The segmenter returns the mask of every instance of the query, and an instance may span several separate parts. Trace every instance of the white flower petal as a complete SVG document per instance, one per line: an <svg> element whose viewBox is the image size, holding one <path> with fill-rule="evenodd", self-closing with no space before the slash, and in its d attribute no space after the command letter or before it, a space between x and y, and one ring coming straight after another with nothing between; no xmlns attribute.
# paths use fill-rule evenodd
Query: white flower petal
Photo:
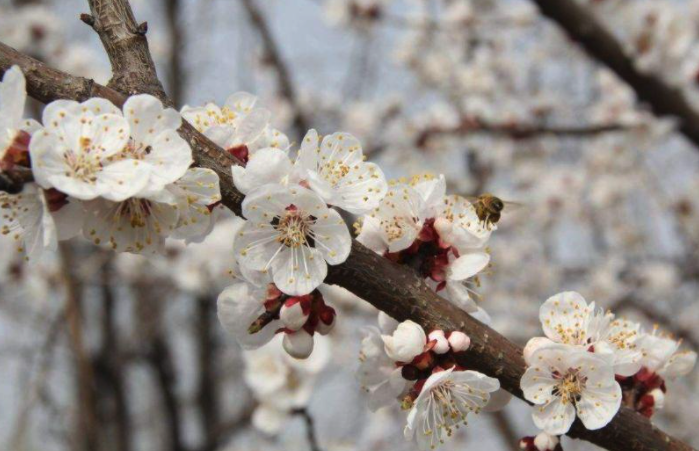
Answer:
<svg viewBox="0 0 699 451"><path fill-rule="evenodd" d="M449 264L449 269L448 278L451 280L462 281L474 276L486 268L490 261L490 255L484 252L473 252L461 256Z"/></svg>
<svg viewBox="0 0 699 451"><path fill-rule="evenodd" d="M243 349L255 349L269 342L274 336L280 325L278 319L272 322L253 335L248 332L248 328L265 311L263 297L256 297L259 293L251 286L244 282L233 284L222 291L217 300L219 319L225 330L233 336Z"/></svg>
<svg viewBox="0 0 699 451"><path fill-rule="evenodd" d="M575 292L562 292L551 297L541 306L539 315L545 335L552 340L556 342L566 344L581 345L586 344L586 334L589 318L590 310L584 298L579 294Z"/></svg>
<svg viewBox="0 0 699 451"><path fill-rule="evenodd" d="M556 399L545 405L532 407L532 417L536 427L552 435L561 435L568 432L576 417L575 408L571 403L563 404L560 400Z"/></svg>
<svg viewBox="0 0 699 451"><path fill-rule="evenodd" d="M346 224L338 212L327 208L326 213L319 215L316 221L311 228L314 234L315 248L319 250L325 260L332 265L336 265L344 262L349 255L351 248L351 237Z"/></svg>
<svg viewBox="0 0 699 451"><path fill-rule="evenodd" d="M140 94L129 97L123 106L124 116L128 121L131 132L131 137L139 144L146 146L153 145L154 141L162 132L169 131L171 132L177 130L181 125L181 118L178 112L170 108L165 108L160 100L153 96L148 94Z"/></svg>
<svg viewBox="0 0 699 451"><path fill-rule="evenodd" d="M321 284L327 275L327 265L321 253L316 249L301 246L297 248L285 248L280 252L278 257L272 263L274 284L284 293L291 296L295 296L309 294Z"/></svg>
<svg viewBox="0 0 699 451"><path fill-rule="evenodd" d="M619 410L622 397L622 393L619 384L615 382L611 385L600 388L597 388L588 382L588 384L582 395L580 400L576 404L577 413L583 423L587 429L592 430L600 429L609 423Z"/></svg>
<svg viewBox="0 0 699 451"><path fill-rule="evenodd" d="M150 150L145 156L143 160L151 166L150 176L148 184L151 190L159 190L183 177L193 162L191 149L188 143L179 135L175 129L161 131L155 138L150 140Z"/></svg>
<svg viewBox="0 0 699 451"><path fill-rule="evenodd" d="M247 194L252 190L266 184L279 184L292 172L292 164L285 151L272 148L266 148L258 151L250 157L249 161L245 168L234 166L232 170L235 185L243 194Z"/></svg>
<svg viewBox="0 0 699 451"><path fill-rule="evenodd" d="M18 66L13 66L6 71L0 84L0 116L2 116L2 125L7 128L18 129L22 120L26 98L26 82L23 74L21 70Z"/></svg>
<svg viewBox="0 0 699 451"><path fill-rule="evenodd" d="M108 165L103 168L97 181L97 186L99 191L104 198L117 202L125 200L139 193L148 183L150 172L150 167L141 161L137 160L123 160ZM79 195L71 194L75 197L80 198Z"/></svg>

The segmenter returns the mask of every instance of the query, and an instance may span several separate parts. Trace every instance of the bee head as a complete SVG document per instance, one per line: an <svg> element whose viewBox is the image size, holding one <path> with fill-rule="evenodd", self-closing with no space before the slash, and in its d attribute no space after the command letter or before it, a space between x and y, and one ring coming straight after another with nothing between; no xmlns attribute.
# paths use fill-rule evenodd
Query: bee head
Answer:
<svg viewBox="0 0 699 451"><path fill-rule="evenodd" d="M493 208L499 212L499 211L503 210L504 206L504 205L503 201L499 199L494 197L491 204Z"/></svg>

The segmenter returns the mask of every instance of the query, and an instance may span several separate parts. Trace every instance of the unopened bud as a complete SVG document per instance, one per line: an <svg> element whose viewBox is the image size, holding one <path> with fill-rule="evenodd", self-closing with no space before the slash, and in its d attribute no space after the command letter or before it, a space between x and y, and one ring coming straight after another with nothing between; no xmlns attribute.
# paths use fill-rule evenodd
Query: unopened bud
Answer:
<svg viewBox="0 0 699 451"><path fill-rule="evenodd" d="M318 316L319 320L315 331L322 335L326 335L331 332L335 325L336 313L334 309L328 306L324 306L321 310Z"/></svg>
<svg viewBox="0 0 699 451"><path fill-rule="evenodd" d="M519 444L519 448L524 451L536 451L536 449L534 443L534 437L525 437L520 440Z"/></svg>
<svg viewBox="0 0 699 451"><path fill-rule="evenodd" d="M469 337L463 332L455 331L450 334L448 340L450 346L453 352L463 352L469 349L471 342Z"/></svg>
<svg viewBox="0 0 699 451"><path fill-rule="evenodd" d="M648 394L653 398L654 402L654 408L657 410L663 409L665 400L665 395L661 389L657 388L653 390Z"/></svg>
<svg viewBox="0 0 699 451"><path fill-rule="evenodd" d="M433 342L432 351L439 355L444 354L448 352L451 346L445 336L444 331L440 330L435 330L428 335L428 341Z"/></svg>
<svg viewBox="0 0 699 451"><path fill-rule="evenodd" d="M543 432L535 437L534 442L535 447L540 451L554 451L558 445L559 441L558 437Z"/></svg>
<svg viewBox="0 0 699 451"><path fill-rule="evenodd" d="M302 328L308 319L309 313L308 311L304 311L300 298L293 297L286 300L280 311L280 318L284 326L292 330L297 331Z"/></svg>
<svg viewBox="0 0 699 451"><path fill-rule="evenodd" d="M314 344L313 336L304 330L302 329L295 332L286 332L283 341L283 347L288 354L293 357L299 359L305 359L309 357L312 352Z"/></svg>

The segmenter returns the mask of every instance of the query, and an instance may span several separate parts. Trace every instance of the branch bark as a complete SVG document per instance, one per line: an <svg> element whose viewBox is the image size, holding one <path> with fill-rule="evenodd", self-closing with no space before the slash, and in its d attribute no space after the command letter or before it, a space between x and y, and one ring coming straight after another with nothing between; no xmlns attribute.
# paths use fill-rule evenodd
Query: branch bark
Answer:
<svg viewBox="0 0 699 451"><path fill-rule="evenodd" d="M461 356L461 364L499 379L503 388L522 399L519 382L525 370L525 365L520 347L434 293L419 276L408 269L391 262L354 241L350 256L343 264L329 267L326 283L342 286L399 321L411 319L428 330L437 328L449 331L460 330L469 335L472 341L471 349ZM568 434L613 451L689 451L694 449L681 441L664 433L652 425L649 420L623 406L611 423L601 430L587 431L578 420ZM58 71L45 69L42 64L24 56L14 59L7 46L0 44L0 72L6 71L13 62L24 68L23 64L32 69L27 78L27 88L30 95L37 94L47 101L61 97L52 95L53 87L67 98L82 100L93 90L105 93L122 105L124 97L108 89L67 74L57 77ZM239 214L243 196L234 188L227 164L236 160L201 135L185 122L180 132L191 144L197 165L213 169L219 173L225 205ZM66 94L78 94L76 98ZM91 86L87 92L84 86Z"/></svg>
<svg viewBox="0 0 699 451"><path fill-rule="evenodd" d="M148 47L148 43L145 35L147 31L147 22L138 25L128 0L88 0L92 16L84 15L80 18L93 28L99 36L107 53L112 67L113 77L107 85L125 94L148 93L162 99L166 98L164 90L156 72L155 65Z"/></svg>
<svg viewBox="0 0 699 451"><path fill-rule="evenodd" d="M680 130L695 146L699 147L699 112L692 107L680 89L672 86L656 75L638 71L631 58L627 56L621 43L583 6L572 0L532 0L539 8L542 14L555 22L595 60L608 67L634 90L639 100L648 104L657 116L672 116L678 120Z"/></svg>

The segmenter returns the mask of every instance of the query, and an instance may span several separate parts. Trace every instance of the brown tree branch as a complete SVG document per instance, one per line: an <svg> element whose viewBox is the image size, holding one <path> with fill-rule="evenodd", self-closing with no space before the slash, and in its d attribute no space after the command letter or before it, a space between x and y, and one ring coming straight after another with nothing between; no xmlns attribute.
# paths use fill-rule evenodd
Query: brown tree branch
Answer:
<svg viewBox="0 0 699 451"><path fill-rule="evenodd" d="M201 422L204 433L203 449L214 449L216 445L219 422L219 389L216 375L217 359L215 354L218 347L214 328L217 320L216 311L216 299L210 296L202 296L195 300L196 318L196 334L199 374L199 378L197 386L197 396Z"/></svg>
<svg viewBox="0 0 699 451"><path fill-rule="evenodd" d="M98 442L98 421L95 401L96 397L94 368L84 342L82 288L81 280L75 274L75 261L74 250L68 242L62 242L59 248L64 281L66 288L66 305L65 316L70 339L70 344L74 356L76 376L76 388L79 409L77 415L73 440L78 450L88 451L94 449Z"/></svg>
<svg viewBox="0 0 699 451"><path fill-rule="evenodd" d="M613 71L634 90L639 100L648 104L657 116L672 116L678 120L680 130L695 146L699 146L699 112L692 107L680 89L672 86L656 75L639 71L631 58L627 56L622 45L603 25L598 22L591 12L574 0L532 0L544 15L561 26L571 39L581 45L590 56Z"/></svg>
<svg viewBox="0 0 699 451"><path fill-rule="evenodd" d="M411 319L427 329L459 330L469 334L472 342L471 349L462 356L460 364L499 379L503 388L521 399L520 380L525 370L521 348L434 293L420 277L409 269L391 262L354 241L350 255L343 264L329 267L326 283L340 285L400 321ZM586 430L578 420L568 435L586 440L612 451L688 451L694 448L652 426L649 420L627 408L623 407L607 427L594 431ZM216 170L221 178L222 191L234 194L224 196L224 204L236 212L240 212L240 203L243 197L234 187L224 161L234 161L228 154L195 131L186 122L180 132L191 144L198 165ZM85 94L86 80L65 74L59 79L55 79L56 71L49 71L49 77L42 77L41 65L27 57L14 59L9 55L7 46L0 45L0 72L7 70L12 63L28 64L34 69L27 77L28 92L33 96L36 89L45 100L51 100L51 82L62 85L56 92ZM111 98L125 100L113 92L108 92ZM91 89L103 90L108 88L95 87L93 82ZM65 86L75 84L75 89Z"/></svg>
<svg viewBox="0 0 699 451"><path fill-rule="evenodd" d="M322 451L318 443L315 430L315 424L314 420L309 411L305 408L301 408L293 411L294 414L302 417L304 421L306 430L306 435L310 451Z"/></svg>
<svg viewBox="0 0 699 451"><path fill-rule="evenodd" d="M102 293L101 347L95 358L96 378L99 387L100 381L104 386L105 390L99 390L98 396L103 402L103 407L113 419L115 424L114 433L114 441L115 449L119 451L131 451L131 424L129 416L128 399L125 385L125 370L122 357L121 348L118 338L118 329L116 315L116 300L113 291L114 287L111 261L109 257L100 267L100 286ZM104 401L111 401L107 406Z"/></svg>
<svg viewBox="0 0 699 451"><path fill-rule="evenodd" d="M136 21L128 0L88 0L92 16L84 15L80 18L93 28L99 36L109 57L113 72L113 76L108 85L121 92L129 94L148 93L162 99L166 98L163 87L157 76L155 65L148 47L148 43L145 37L147 30L147 22L139 25Z"/></svg>
<svg viewBox="0 0 699 451"><path fill-rule="evenodd" d="M515 122L503 123L486 122L474 117L462 119L461 123L451 127L432 126L423 129L414 137L414 145L419 148L423 147L433 138L445 136L487 135L496 138L508 139L518 141L550 137L569 138L592 138L603 134L628 132L640 128L616 123L575 126L548 125L533 123L519 123ZM385 144L368 149L367 154L374 158L389 147Z"/></svg>
<svg viewBox="0 0 699 451"><path fill-rule="evenodd" d="M177 383L172 350L163 327L163 294L155 291L153 285L143 277L132 284L135 291L137 307L135 311L139 336L138 340L144 344L144 351L142 357L152 370L164 412L164 421L166 425L167 437L164 449L172 451L185 451L185 446L183 442L183 419L180 409L180 403L177 393Z"/></svg>
<svg viewBox="0 0 699 451"><path fill-rule="evenodd" d="M183 69L183 59L182 50L184 41L181 20L181 12L182 6L180 0L164 0L165 14L168 22L170 37L170 47L168 75L168 85L170 96L174 105L178 107L182 105L184 91L186 83L186 75Z"/></svg>

